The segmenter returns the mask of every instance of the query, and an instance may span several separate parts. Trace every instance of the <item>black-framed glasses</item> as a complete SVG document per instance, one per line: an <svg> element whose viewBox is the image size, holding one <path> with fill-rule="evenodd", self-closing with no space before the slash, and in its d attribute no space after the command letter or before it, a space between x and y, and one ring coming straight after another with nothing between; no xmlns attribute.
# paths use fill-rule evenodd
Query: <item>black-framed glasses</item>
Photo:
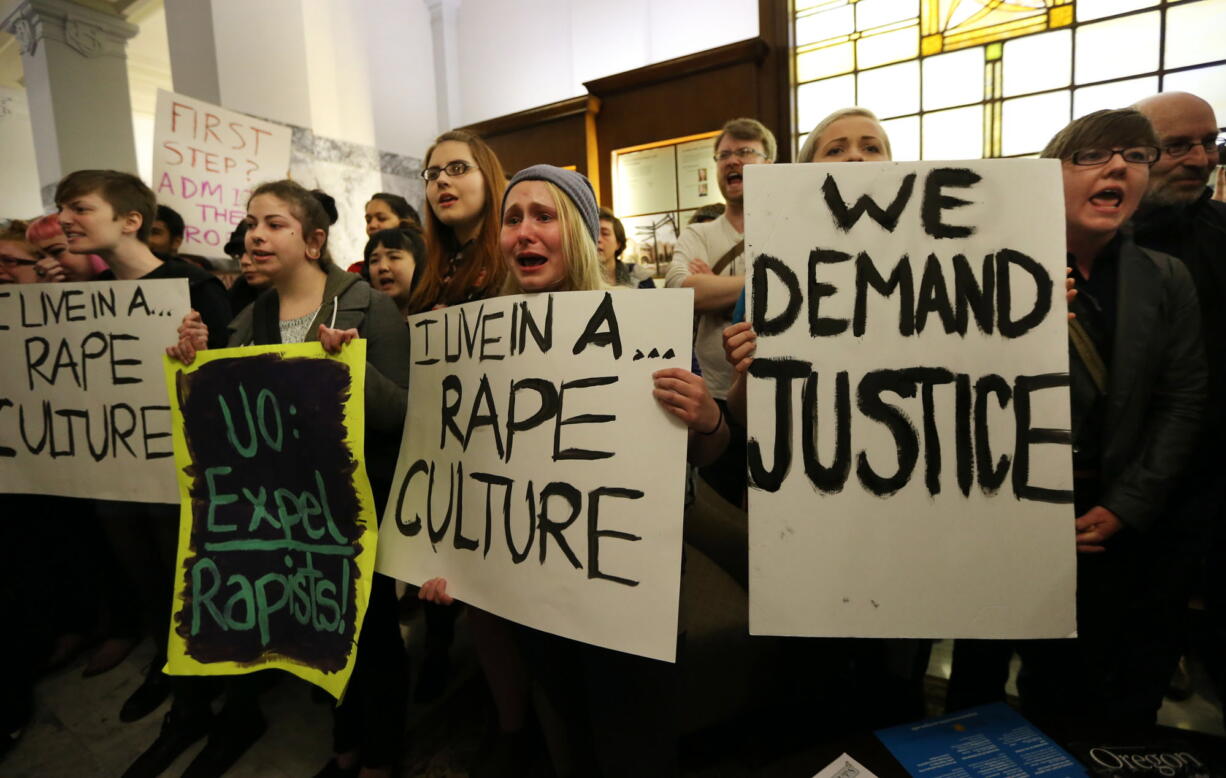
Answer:
<svg viewBox="0 0 1226 778"><path fill-rule="evenodd" d="M27 265L31 266L36 264L37 260L0 254L0 264L10 268L23 265Z"/></svg>
<svg viewBox="0 0 1226 778"><path fill-rule="evenodd" d="M1162 153L1173 159L1183 158L1195 148L1199 146L1205 151L1206 155L1221 154L1223 147L1226 147L1226 135L1219 135L1213 139L1202 141L1186 141L1164 144L1161 148Z"/></svg>
<svg viewBox="0 0 1226 778"><path fill-rule="evenodd" d="M445 172L450 178L456 178L464 175L471 170L475 168L475 166L463 160L458 160L447 163L447 165L440 167L436 166L426 168L421 171L422 178L428 182L437 180L441 174Z"/></svg>
<svg viewBox="0 0 1226 778"><path fill-rule="evenodd" d="M1159 158L1161 151L1157 146L1139 145L1125 148L1108 149L1104 148L1079 150L1073 153L1072 158L1073 164L1084 166L1097 166L1106 164L1114 156L1118 154L1126 163L1152 165Z"/></svg>
<svg viewBox="0 0 1226 778"><path fill-rule="evenodd" d="M713 159L718 162L724 161L735 155L738 159L745 160L754 156L759 156L765 159L767 154L759 150L749 147L742 147L734 150L724 149L713 156Z"/></svg>

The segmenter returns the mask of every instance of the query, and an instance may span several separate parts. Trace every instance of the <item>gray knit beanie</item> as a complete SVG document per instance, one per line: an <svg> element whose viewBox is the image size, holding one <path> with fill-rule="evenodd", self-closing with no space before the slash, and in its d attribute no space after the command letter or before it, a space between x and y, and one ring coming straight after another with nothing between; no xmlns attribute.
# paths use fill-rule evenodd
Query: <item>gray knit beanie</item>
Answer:
<svg viewBox="0 0 1226 778"><path fill-rule="evenodd" d="M563 191L578 209L586 227L594 242L598 242L599 230L599 213L593 188L588 178L576 172L545 164L537 164L524 169L515 174L506 187L501 206L501 211L505 212L507 197L513 187L522 181L537 180L552 183Z"/></svg>

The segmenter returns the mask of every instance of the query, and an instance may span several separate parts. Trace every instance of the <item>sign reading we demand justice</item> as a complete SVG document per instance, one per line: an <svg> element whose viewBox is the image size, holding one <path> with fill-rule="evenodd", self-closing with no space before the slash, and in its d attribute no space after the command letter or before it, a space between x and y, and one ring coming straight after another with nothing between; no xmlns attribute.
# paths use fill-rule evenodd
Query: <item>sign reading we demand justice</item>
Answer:
<svg viewBox="0 0 1226 778"><path fill-rule="evenodd" d="M245 218L247 200L253 187L265 181L285 178L290 166L291 129L181 95L159 90L156 108L154 138L153 186L159 202L176 210L185 220L185 233L181 252L223 258L223 249L233 229Z"/></svg>
<svg viewBox="0 0 1226 778"><path fill-rule="evenodd" d="M161 365L165 347L177 341L176 327L190 308L188 284L180 279L77 284L37 284L0 286L0 354L5 355L5 369L0 370L0 493L23 493L158 503L178 503L172 455L170 413Z"/></svg>
<svg viewBox="0 0 1226 778"><path fill-rule="evenodd" d="M753 166L746 168L749 309L759 339L749 385L750 624L752 633L813 636L1023 638L1064 637L1075 631L1075 553L1071 483L1064 229L1060 167L1055 161L1000 161Z"/></svg>
<svg viewBox="0 0 1226 778"><path fill-rule="evenodd" d="M689 366L693 293L687 290L625 291L503 296L410 317L412 373L404 438L380 538L377 570L415 584L443 576L455 598L530 627L612 649L668 661L675 659L687 432L652 396L654 370Z"/></svg>

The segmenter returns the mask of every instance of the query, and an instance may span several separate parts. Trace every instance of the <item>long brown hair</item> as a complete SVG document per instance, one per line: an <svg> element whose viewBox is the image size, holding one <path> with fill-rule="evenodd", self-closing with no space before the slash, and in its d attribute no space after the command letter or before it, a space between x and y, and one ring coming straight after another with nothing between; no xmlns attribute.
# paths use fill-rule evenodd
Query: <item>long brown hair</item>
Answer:
<svg viewBox="0 0 1226 778"><path fill-rule="evenodd" d="M502 286L506 271L500 255L499 238L501 223L500 205L506 184L505 173L495 153L478 135L462 130L453 130L440 135L426 152L425 159L427 165L436 146L447 141L461 142L467 145L483 177L485 188L485 204L480 228L472 246L465 250L464 261L455 268L454 275L444 283L443 278L449 266L450 260L461 249L460 242L452 229L440 221L428 203L424 215L423 223L427 249L426 260L416 287L409 301L409 313L415 313L427 310L438 304L455 304L471 299L494 296Z"/></svg>

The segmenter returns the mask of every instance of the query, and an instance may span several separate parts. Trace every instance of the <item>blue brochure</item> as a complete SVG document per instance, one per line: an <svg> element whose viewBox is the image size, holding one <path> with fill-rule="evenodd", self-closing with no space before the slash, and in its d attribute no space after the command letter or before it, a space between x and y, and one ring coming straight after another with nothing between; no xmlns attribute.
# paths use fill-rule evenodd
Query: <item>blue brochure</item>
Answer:
<svg viewBox="0 0 1226 778"><path fill-rule="evenodd" d="M1005 703L993 703L940 717L877 731L876 735L911 775L924 778L1022 778L1026 776L1043 776L1057 778L1086 775L1085 769L1064 750Z"/></svg>

